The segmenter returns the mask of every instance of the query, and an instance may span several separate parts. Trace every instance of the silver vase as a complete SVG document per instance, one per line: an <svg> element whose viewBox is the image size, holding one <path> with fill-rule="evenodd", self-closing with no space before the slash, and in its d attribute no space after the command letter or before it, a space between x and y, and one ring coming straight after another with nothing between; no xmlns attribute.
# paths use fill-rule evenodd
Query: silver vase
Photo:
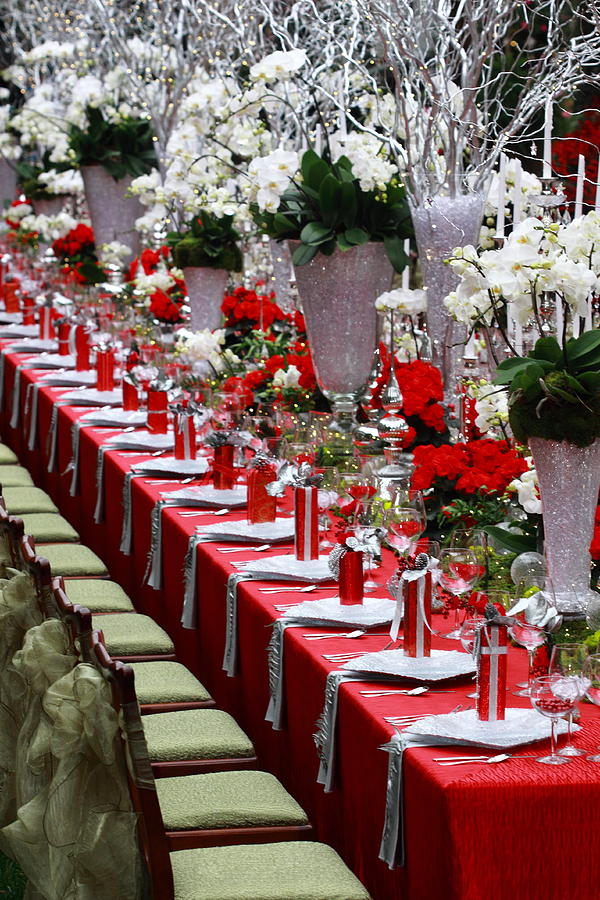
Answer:
<svg viewBox="0 0 600 900"><path fill-rule="evenodd" d="M66 199L66 195L56 195L55 197L34 199L33 204L35 215L43 215L49 217L53 217L61 213Z"/></svg>
<svg viewBox="0 0 600 900"><path fill-rule="evenodd" d="M198 331L208 329L212 331L220 327L222 322L221 306L229 276L228 270L205 267L183 267L183 272L191 314L191 327L193 331Z"/></svg>
<svg viewBox="0 0 600 900"><path fill-rule="evenodd" d="M289 248L287 242L280 242L270 239L270 250L272 265L272 286L275 292L275 301L284 311L288 311L290 289L290 285L293 275L293 271L291 257Z"/></svg>
<svg viewBox="0 0 600 900"><path fill-rule="evenodd" d="M455 247L470 244L477 246L483 217L485 194L477 192L464 193L448 191L437 194L421 205L411 204L411 211L424 287L427 289L427 330L433 346L434 362L442 371L447 390L453 391L452 377L460 355L460 345L466 338L465 328L452 320L443 303L444 298L458 286L459 279L445 262Z"/></svg>
<svg viewBox="0 0 600 900"><path fill-rule="evenodd" d="M9 162L4 159L0 158L0 209L9 204L15 199L17 182L16 170Z"/></svg>
<svg viewBox="0 0 600 900"><path fill-rule="evenodd" d="M127 245L131 251L125 262L129 262L140 253L140 238L135 228L135 221L143 215L144 209L136 197L125 197L132 180L130 175L116 181L100 164L91 166L82 166L81 171L84 183L86 199L92 223L96 248L114 241Z"/></svg>
<svg viewBox="0 0 600 900"><path fill-rule="evenodd" d="M590 560L589 548L594 530L594 523L600 485L600 439L584 449L566 441L561 442L540 438L529 438L529 444L538 478L541 498L545 540L545 554L556 597L558 612L573 616L585 614L589 602L600 599L590 588Z"/></svg>
<svg viewBox="0 0 600 900"><path fill-rule="evenodd" d="M333 414L331 429L340 433L349 433L355 424L354 415L358 398L369 377L376 343L377 315L374 304L379 295L390 289L394 272L382 243L371 242L344 252L338 249L330 256L319 254L307 264L295 267L296 281L304 315L311 354L319 387L331 403ZM300 242L290 241L292 254Z"/></svg>

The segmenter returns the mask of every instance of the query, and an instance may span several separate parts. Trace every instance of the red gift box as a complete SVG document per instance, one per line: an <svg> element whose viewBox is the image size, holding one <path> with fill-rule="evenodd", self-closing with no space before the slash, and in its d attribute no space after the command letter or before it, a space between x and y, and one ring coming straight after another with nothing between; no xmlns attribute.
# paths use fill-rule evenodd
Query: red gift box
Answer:
<svg viewBox="0 0 600 900"><path fill-rule="evenodd" d="M71 323L64 321L59 323L57 327L58 345L58 354L64 356L69 355L70 349L70 343Z"/></svg>
<svg viewBox="0 0 600 900"><path fill-rule="evenodd" d="M347 549L341 556L339 560L339 596L341 605L362 605L364 594L363 551Z"/></svg>
<svg viewBox="0 0 600 900"><path fill-rule="evenodd" d="M98 391L112 391L114 388L115 353L113 349L97 350L96 355L97 382L96 386Z"/></svg>
<svg viewBox="0 0 600 900"><path fill-rule="evenodd" d="M216 489L225 490L233 488L235 481L235 474L233 462L234 458L234 446L230 444L222 444L214 448L213 473L213 484Z"/></svg>
<svg viewBox="0 0 600 900"><path fill-rule="evenodd" d="M45 306L41 306L39 309L39 337L43 340L50 340L56 337L56 332L54 327L53 320L59 316L58 312L51 307Z"/></svg>
<svg viewBox="0 0 600 900"><path fill-rule="evenodd" d="M192 415L179 414L175 416L174 425L174 454L176 459L192 460L196 460L196 431Z"/></svg>
<svg viewBox="0 0 600 900"><path fill-rule="evenodd" d="M123 409L127 411L135 411L139 409L139 395L137 387L124 377L122 381L122 401Z"/></svg>
<svg viewBox="0 0 600 900"><path fill-rule="evenodd" d="M295 555L297 560L309 560L318 559L319 554L318 547L319 540L318 527L318 488L313 485L295 487Z"/></svg>
<svg viewBox="0 0 600 900"><path fill-rule="evenodd" d="M253 524L264 522L274 522L276 518L276 497L270 496L265 487L276 479L276 471L274 465L267 463L250 468L247 478L248 500L248 521Z"/></svg>
<svg viewBox="0 0 600 900"><path fill-rule="evenodd" d="M404 608L404 655L414 658L430 657L431 653L431 620L432 578L430 572L426 571L417 578L402 580L402 589Z"/></svg>
<svg viewBox="0 0 600 900"><path fill-rule="evenodd" d="M35 302L34 298L27 295L24 295L21 299L21 306L23 314L23 325L35 325Z"/></svg>
<svg viewBox="0 0 600 900"><path fill-rule="evenodd" d="M147 403L148 407L147 416L147 427L150 432L155 433L166 434L168 427L168 416L167 409L168 401L167 392L159 390L158 391L149 389Z"/></svg>
<svg viewBox="0 0 600 900"><path fill-rule="evenodd" d="M85 325L78 324L75 330L75 345L76 365L75 367L77 371L88 371L90 368L90 350L89 333Z"/></svg>
<svg viewBox="0 0 600 900"><path fill-rule="evenodd" d="M19 286L19 282L5 282L3 289L3 293L5 308L6 312L11 313L19 312L20 308L19 298L17 292Z"/></svg>
<svg viewBox="0 0 600 900"><path fill-rule="evenodd" d="M476 705L478 718L484 721L497 721L505 719L507 672L508 633L507 626L493 623L486 623L480 628L478 662L478 684Z"/></svg>

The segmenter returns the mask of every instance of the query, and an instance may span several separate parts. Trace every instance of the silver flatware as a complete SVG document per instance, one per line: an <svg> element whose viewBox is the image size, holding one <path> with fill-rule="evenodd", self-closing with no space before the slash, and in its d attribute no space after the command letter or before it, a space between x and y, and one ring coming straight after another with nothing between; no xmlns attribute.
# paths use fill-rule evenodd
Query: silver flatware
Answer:
<svg viewBox="0 0 600 900"><path fill-rule="evenodd" d="M262 552L271 548L272 545L267 543L254 547L250 547L248 546L231 548L225 547L220 547L216 548L219 552L224 553L230 553L250 551L258 552Z"/></svg>
<svg viewBox="0 0 600 900"><path fill-rule="evenodd" d="M347 633L334 632L336 633L306 634L302 636L308 640L318 640L336 638L341 638L352 639L364 636L385 636L385 633L372 633L362 629L358 629Z"/></svg>

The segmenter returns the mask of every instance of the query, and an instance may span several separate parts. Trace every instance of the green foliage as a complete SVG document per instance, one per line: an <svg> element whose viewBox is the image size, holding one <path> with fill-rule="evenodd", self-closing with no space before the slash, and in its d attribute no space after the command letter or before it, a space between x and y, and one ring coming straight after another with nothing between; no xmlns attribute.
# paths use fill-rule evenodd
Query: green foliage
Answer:
<svg viewBox="0 0 600 900"><path fill-rule="evenodd" d="M189 223L185 232L171 232L167 237L167 242L171 248L176 265L181 268L192 266L225 269L229 271L241 271L243 261L238 242L241 236L233 226L233 216L217 216L204 210Z"/></svg>
<svg viewBox="0 0 600 900"><path fill-rule="evenodd" d="M152 128L149 120L130 117L126 117L117 123L107 122L99 109L88 107L87 112L88 125L85 130L73 125L70 132L69 143L79 165L101 165L116 181L128 175L136 177L149 173L156 164L156 158Z"/></svg>
<svg viewBox="0 0 600 900"><path fill-rule="evenodd" d="M331 256L337 247L344 252L371 241L383 242L389 259L396 271L401 272L408 262L403 246L404 239L412 235L412 225L404 188L399 184L391 182L384 191L363 191L358 180L353 173L350 161L344 156L332 164L318 155L312 150L307 150L302 157L301 169L302 181L292 185L283 193L278 211L274 213L262 212L254 205L252 211L256 222L268 235L278 240L300 240L301 244L294 253L293 261L296 266L310 262L319 253Z"/></svg>
<svg viewBox="0 0 600 900"><path fill-rule="evenodd" d="M26 879L19 867L10 859L0 853L0 898L6 898L6 900L21 900L23 897L26 883Z"/></svg>
<svg viewBox="0 0 600 900"><path fill-rule="evenodd" d="M530 437L539 437L559 441L565 440L581 447L589 446L600 434L600 331L589 331L575 339L569 339L562 349L554 337L540 338L528 356L504 360L498 367L494 382L507 387L509 392L509 421L516 439L525 444Z"/></svg>

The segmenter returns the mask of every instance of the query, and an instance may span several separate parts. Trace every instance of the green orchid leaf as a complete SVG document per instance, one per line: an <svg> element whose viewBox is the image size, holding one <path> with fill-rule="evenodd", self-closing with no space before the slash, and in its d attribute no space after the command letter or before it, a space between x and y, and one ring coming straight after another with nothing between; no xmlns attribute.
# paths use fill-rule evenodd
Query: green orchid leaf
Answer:
<svg viewBox="0 0 600 900"><path fill-rule="evenodd" d="M363 245L369 241L369 234L364 229L358 228L350 229L345 231L345 237L348 242L353 245Z"/></svg>
<svg viewBox="0 0 600 900"><path fill-rule="evenodd" d="M315 246L324 243L332 238L332 229L318 222L309 222L302 230L300 234L300 239L303 243Z"/></svg>
<svg viewBox="0 0 600 900"><path fill-rule="evenodd" d="M557 363L562 359L563 355L562 349L554 337L539 338L531 354L532 357L539 360L546 360L553 363Z"/></svg>
<svg viewBox="0 0 600 900"><path fill-rule="evenodd" d="M406 266L408 262L408 258L404 250L403 241L397 234L385 235L383 242L388 258L396 272L400 273Z"/></svg>
<svg viewBox="0 0 600 900"><path fill-rule="evenodd" d="M339 218L341 195L341 183L330 173L322 180L319 190L319 202L322 220L325 226L331 229L335 228Z"/></svg>
<svg viewBox="0 0 600 900"><path fill-rule="evenodd" d="M318 247L305 244L301 244L295 251L292 258L293 264L296 266L304 265L311 261L316 255L318 251Z"/></svg>
<svg viewBox="0 0 600 900"><path fill-rule="evenodd" d="M567 341L565 348L567 358L570 364L586 364L586 357L592 355L596 356L600 351L600 330L596 330L586 332L576 339Z"/></svg>
<svg viewBox="0 0 600 900"><path fill-rule="evenodd" d="M526 535L519 535L508 531L497 526L490 525L483 527L483 531L495 541L509 551L515 553L531 552L535 551L537 546L535 537Z"/></svg>

